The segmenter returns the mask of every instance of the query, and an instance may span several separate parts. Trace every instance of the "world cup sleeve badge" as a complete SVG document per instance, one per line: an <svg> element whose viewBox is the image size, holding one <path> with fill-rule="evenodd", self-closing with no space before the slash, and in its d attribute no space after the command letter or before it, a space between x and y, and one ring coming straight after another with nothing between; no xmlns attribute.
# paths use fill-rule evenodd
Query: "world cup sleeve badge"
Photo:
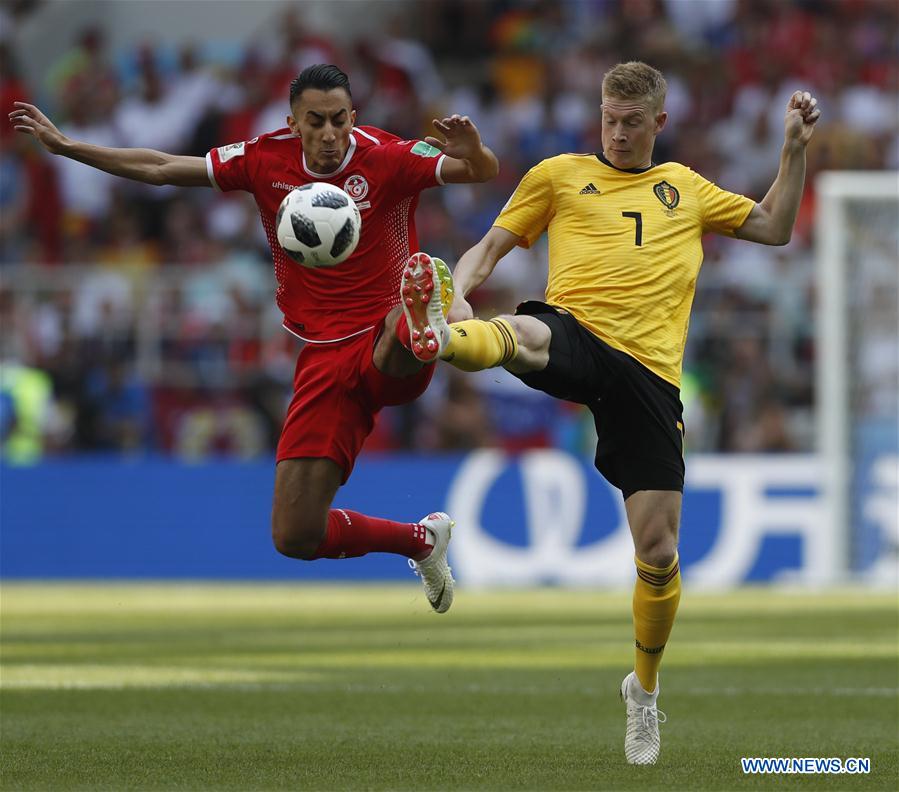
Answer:
<svg viewBox="0 0 899 792"><path fill-rule="evenodd" d="M666 214L670 217L675 217L675 210L679 203L680 199L680 194L676 187L663 180L653 186L653 193L666 208Z"/></svg>

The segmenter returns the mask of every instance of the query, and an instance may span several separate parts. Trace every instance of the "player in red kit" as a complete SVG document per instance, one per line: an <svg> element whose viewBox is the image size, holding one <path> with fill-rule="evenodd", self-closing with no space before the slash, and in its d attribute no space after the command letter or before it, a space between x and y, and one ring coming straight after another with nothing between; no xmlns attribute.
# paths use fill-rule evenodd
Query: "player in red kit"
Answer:
<svg viewBox="0 0 899 792"><path fill-rule="evenodd" d="M356 557L373 551L405 555L421 578L429 601L436 612L446 612L453 600L453 579L446 560L452 522L447 514L434 512L413 525L330 508L337 490L346 480L381 407L409 402L425 391L434 369L414 356L409 348L430 342L415 327L430 333L426 312L449 310L451 280L443 263L419 253L413 218L420 191L437 185L486 181L496 176L499 164L468 117L451 116L433 124L444 139L405 140L373 127L356 127L348 77L334 65L309 66L291 84L287 128L211 150L205 158L173 155L151 150L106 148L68 139L33 105L18 102L10 118L16 130L32 135L51 153L63 155L112 174L155 185L200 186L253 193L272 249L278 285L277 298L286 329L305 341L297 361L293 394L278 446L272 524L274 545L282 554L303 560ZM354 253L341 265L327 270L306 269L287 258L277 242L274 217L284 196L293 188L312 182L328 182L344 189L356 202L362 217L361 239ZM397 301L403 271L410 287L434 297L428 307L418 300L408 324Z"/></svg>

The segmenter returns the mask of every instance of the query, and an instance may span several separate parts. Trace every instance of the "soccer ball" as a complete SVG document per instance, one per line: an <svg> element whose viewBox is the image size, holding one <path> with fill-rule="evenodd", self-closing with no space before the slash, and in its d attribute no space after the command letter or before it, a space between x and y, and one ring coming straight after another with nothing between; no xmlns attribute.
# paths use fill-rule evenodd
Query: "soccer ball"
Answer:
<svg viewBox="0 0 899 792"><path fill-rule="evenodd" d="M361 227L361 216L356 204L342 189L327 183L315 182L292 190L282 201L276 216L276 229L278 241L288 256L301 265L311 268L332 267L340 264L352 254L358 244Z"/></svg>

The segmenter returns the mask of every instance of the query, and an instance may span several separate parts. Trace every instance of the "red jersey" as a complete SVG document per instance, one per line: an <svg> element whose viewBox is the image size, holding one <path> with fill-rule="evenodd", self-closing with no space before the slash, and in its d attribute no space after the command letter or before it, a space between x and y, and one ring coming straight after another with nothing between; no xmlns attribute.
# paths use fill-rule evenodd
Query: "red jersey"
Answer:
<svg viewBox="0 0 899 792"><path fill-rule="evenodd" d="M422 141L404 140L374 127L354 127L346 156L335 172L319 175L307 167L300 140L286 128L243 142L212 149L205 157L210 183L220 191L244 190L254 194L273 255L277 283L277 304L285 316L284 327L303 339L317 344L341 340L373 328L399 300L400 274L409 256L419 248L413 217L421 190L443 183L440 170L445 156ZM326 182L342 188L355 200L363 219L357 250L343 263L333 268L309 269L287 258L276 238L275 217L281 202L289 191L311 182Z"/></svg>

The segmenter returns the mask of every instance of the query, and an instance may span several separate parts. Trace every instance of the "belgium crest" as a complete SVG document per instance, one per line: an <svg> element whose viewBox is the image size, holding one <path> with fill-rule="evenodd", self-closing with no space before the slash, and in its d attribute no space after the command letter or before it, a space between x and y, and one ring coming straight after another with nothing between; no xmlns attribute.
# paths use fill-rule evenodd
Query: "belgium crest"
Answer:
<svg viewBox="0 0 899 792"><path fill-rule="evenodd" d="M676 214L674 211L678 205L680 200L680 195L678 190L674 186L663 180L653 186L653 191L655 195L666 208L666 214L672 217Z"/></svg>

